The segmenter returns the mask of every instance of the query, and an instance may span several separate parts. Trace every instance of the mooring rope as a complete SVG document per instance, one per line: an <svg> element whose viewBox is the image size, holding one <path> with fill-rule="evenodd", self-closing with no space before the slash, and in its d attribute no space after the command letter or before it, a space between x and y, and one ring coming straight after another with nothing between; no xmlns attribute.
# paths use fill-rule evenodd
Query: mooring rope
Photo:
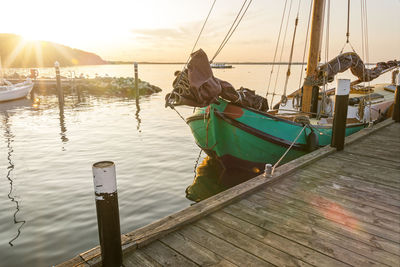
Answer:
<svg viewBox="0 0 400 267"><path fill-rule="evenodd" d="M287 154L296 142L305 129L305 128L309 126L307 125L309 124L305 125L304 126L293 142L291 144L289 147L281 157L274 165L272 168L272 170L271 174L272 176L277 166Z"/></svg>

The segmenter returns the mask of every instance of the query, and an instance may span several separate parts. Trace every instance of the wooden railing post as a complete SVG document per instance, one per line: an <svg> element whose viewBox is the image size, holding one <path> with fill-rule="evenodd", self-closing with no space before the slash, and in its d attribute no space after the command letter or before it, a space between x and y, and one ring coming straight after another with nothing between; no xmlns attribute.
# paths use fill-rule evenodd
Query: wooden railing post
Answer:
<svg viewBox="0 0 400 267"><path fill-rule="evenodd" d="M400 122L400 85L400 73L398 73L397 76L396 88L395 93L394 104L393 109L393 113L392 117L395 122Z"/></svg>
<svg viewBox="0 0 400 267"><path fill-rule="evenodd" d="M94 184L98 227L102 260L102 267L117 267L122 266L122 255L121 238L117 190L115 165L110 160L94 163L92 168Z"/></svg>
<svg viewBox="0 0 400 267"><path fill-rule="evenodd" d="M337 151L343 150L345 137L346 125L348 106L349 95L350 89L350 79L337 79L335 102L334 118L332 128L332 133L331 146L336 147Z"/></svg>

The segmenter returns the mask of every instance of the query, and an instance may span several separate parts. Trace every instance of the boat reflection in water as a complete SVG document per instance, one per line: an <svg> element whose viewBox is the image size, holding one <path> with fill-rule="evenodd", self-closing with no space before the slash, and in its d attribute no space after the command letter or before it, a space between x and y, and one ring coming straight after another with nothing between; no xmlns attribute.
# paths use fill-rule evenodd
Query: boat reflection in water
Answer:
<svg viewBox="0 0 400 267"><path fill-rule="evenodd" d="M218 160L218 159L206 156L200 165L196 168L196 175L192 184L186 188L186 198L193 201L198 202L212 196L216 194L250 179L260 174L262 171L256 168L248 170L238 169L226 169Z"/></svg>

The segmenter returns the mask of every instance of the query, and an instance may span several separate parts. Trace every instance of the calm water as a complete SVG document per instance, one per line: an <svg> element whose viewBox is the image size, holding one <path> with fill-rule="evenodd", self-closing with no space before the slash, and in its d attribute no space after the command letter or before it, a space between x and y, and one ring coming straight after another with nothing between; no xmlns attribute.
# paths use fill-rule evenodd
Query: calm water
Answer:
<svg viewBox="0 0 400 267"><path fill-rule="evenodd" d="M116 163L122 232L129 232L188 206L193 202L186 198L185 190L189 185L188 194L190 199L195 200L222 190L217 185L199 185L199 181L209 179L206 171L217 167L202 156L200 160L202 172L193 184L194 170L199 152L189 129L173 110L164 108L164 95L170 91L174 71L180 69L182 65L139 65L139 78L162 88L163 92L140 99L140 111L134 100L121 98L103 98L86 96L84 102L78 103L76 97L67 94L64 115L60 115L55 95L40 95L40 104L35 107L29 99L0 104L0 266L48 266L62 262L97 245L98 239L91 166L95 161L112 160ZM214 71L215 76L229 81L237 88L242 86L256 90L259 94L265 94L271 66L256 65L252 66L239 65L232 69ZM89 75L132 76L133 68L129 65L106 65L62 69L62 74L67 75L72 71ZM288 92L298 88L301 66L294 66ZM42 76L54 76L54 69L40 69ZM191 114L192 108L177 108L185 116ZM281 75L276 84L281 87L285 78ZM280 73L286 73L286 67L281 66ZM275 82L274 78L270 84L273 90ZM206 191L200 198L201 191ZM17 70L24 73L28 70Z"/></svg>

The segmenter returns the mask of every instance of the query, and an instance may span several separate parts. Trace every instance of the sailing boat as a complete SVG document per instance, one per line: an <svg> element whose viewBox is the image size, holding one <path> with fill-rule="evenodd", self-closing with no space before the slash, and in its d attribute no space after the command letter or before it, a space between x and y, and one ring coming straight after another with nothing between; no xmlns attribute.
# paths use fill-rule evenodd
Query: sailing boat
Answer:
<svg viewBox="0 0 400 267"><path fill-rule="evenodd" d="M181 72L176 73L177 77L174 82L174 89L166 98L166 105L173 108L178 105L188 105L197 107L193 115L186 119L198 146L210 156L218 158L227 168L243 168L247 169L256 168L264 169L266 163L273 164L281 160L282 155L287 152L281 163L287 162L316 149L331 143L335 90L321 90L321 87L331 81L336 74L350 68L353 74L357 75L359 80L352 83L348 111L345 134L350 135L373 123L379 122L388 116L394 99L394 89L386 84L365 87L357 86L357 83L370 81L383 73L399 67L400 63L396 61L378 63L376 67L368 70L355 52L344 53L323 65L318 66L322 40L323 19L325 0L313 0L313 8L309 52L307 66L307 75L302 88L287 96L283 96L281 101L271 109L265 103L266 99L256 95L250 90L244 88L234 91L229 83L214 77L209 66L207 55L201 50L192 53L188 67ZM250 95L249 102L244 98Z"/></svg>

